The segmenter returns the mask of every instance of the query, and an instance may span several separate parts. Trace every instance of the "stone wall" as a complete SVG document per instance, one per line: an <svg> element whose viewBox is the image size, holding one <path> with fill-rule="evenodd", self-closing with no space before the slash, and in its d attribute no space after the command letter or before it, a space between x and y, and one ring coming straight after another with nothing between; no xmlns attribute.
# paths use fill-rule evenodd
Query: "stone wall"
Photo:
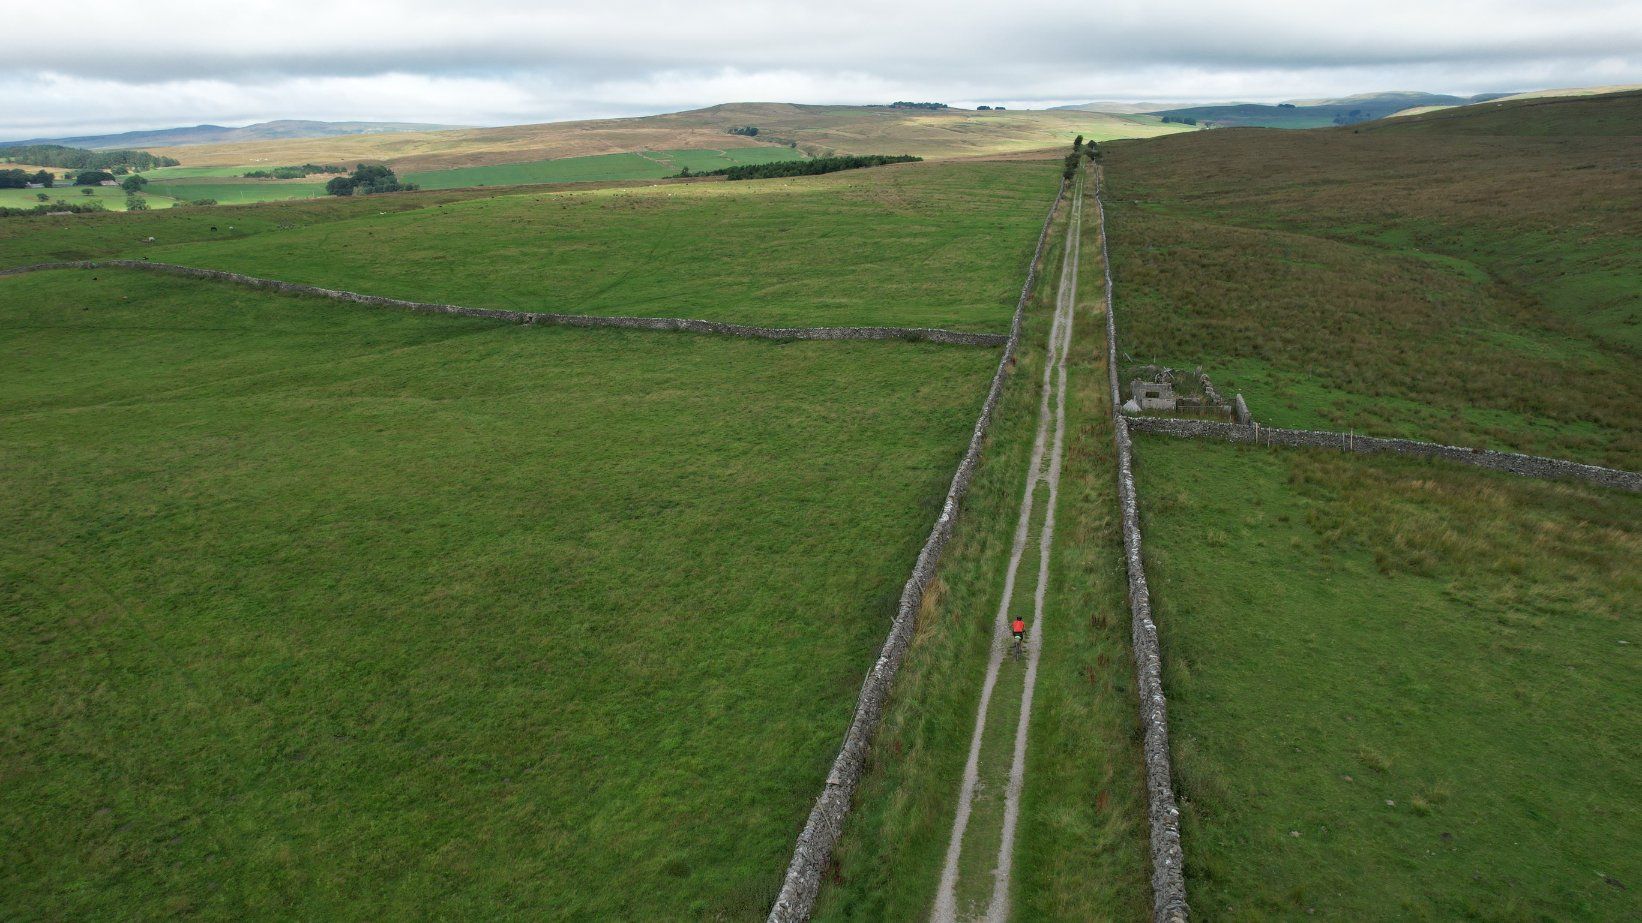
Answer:
<svg viewBox="0 0 1642 923"><path fill-rule="evenodd" d="M1129 419L1129 426L1138 430L1185 438L1205 438L1252 444L1320 447L1360 453L1388 453L1446 460L1528 477L1581 480L1601 486L1642 493L1642 474L1559 459L1490 450L1464 448L1397 438L1384 438L1328 431L1313 431L1207 421L1149 417L1138 417Z"/></svg>
<svg viewBox="0 0 1642 923"><path fill-rule="evenodd" d="M509 321L514 323L586 327L602 327L724 335L777 340L899 340L932 342L941 344L996 347L1008 343L1009 337L1002 334L956 331L933 328L895 327L819 327L779 328L679 318L580 315L476 308L445 304L417 302L247 276L236 273L141 260L102 260L47 263L1 270L0 276L55 269L135 269L223 282L282 293L319 297L379 307Z"/></svg>
<svg viewBox="0 0 1642 923"><path fill-rule="evenodd" d="M1153 919L1162 923L1185 923L1189 916L1185 887L1179 812L1173 789L1166 700L1163 692L1159 637L1151 608L1146 577L1128 419L1120 411L1122 400L1118 384L1117 345L1112 278L1100 184L1096 185L1095 202L1100 228L1104 274L1108 365L1118 463L1119 497L1128 581L1133 654L1135 660L1146 779L1152 867Z"/></svg>
<svg viewBox="0 0 1642 923"><path fill-rule="evenodd" d="M798 839L778 898L770 912L769 923L790 923L809 920L823 876L844 824L896 674L912 638L926 585L933 579L943 550L951 537L962 500L977 469L982 449L1019 343L1025 308L1033 289L1054 214L1065 195L1067 184L1063 181L1043 225L1013 317L1007 341L966 450L953 479L940 514L905 585L888 636L873 667L862 684L854 716L820 794Z"/></svg>

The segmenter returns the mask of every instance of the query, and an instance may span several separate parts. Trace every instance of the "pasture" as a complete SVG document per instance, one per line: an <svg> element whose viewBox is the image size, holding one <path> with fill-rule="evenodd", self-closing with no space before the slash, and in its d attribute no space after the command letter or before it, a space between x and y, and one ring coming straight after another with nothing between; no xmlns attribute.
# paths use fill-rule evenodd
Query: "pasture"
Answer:
<svg viewBox="0 0 1642 923"><path fill-rule="evenodd" d="M1257 418L1270 423L1396 435L1554 455L1633 469L1642 468L1642 362L1641 200L1625 159L1642 135L1642 94L1482 105L1321 132L1218 130L1162 140L1105 145L1121 345L1137 360L1208 369L1222 393L1243 390Z"/></svg>
<svg viewBox="0 0 1642 923"><path fill-rule="evenodd" d="M59 201L75 204L84 204L94 200L110 211L126 211L127 192L118 187L89 186L85 187L61 185L44 189L12 188L0 189L0 208L33 208L41 203L37 195L44 192L48 197L47 204ZM175 200L162 194L145 191L140 194L152 209L165 209L172 206ZM82 190L90 189L93 195L87 196Z"/></svg>
<svg viewBox="0 0 1642 923"><path fill-rule="evenodd" d="M269 180L198 177L169 180L152 179L147 188L155 193L185 200L214 199L220 204L241 204L309 198L326 197L324 180Z"/></svg>
<svg viewBox="0 0 1642 923"><path fill-rule="evenodd" d="M708 171L736 165L755 164L804 158L801 153L782 147L731 148L717 150L647 151L442 170L407 174L404 178L426 189L430 189L665 178L687 168L694 172Z"/></svg>
<svg viewBox="0 0 1642 923"><path fill-rule="evenodd" d="M1392 457L1239 447L1142 436L1136 446L1150 580L1161 634L1188 878L1195 915L1215 919L1622 919L1634 914L1642 844L1633 811L1642 782L1634 617L1642 607L1642 497Z"/></svg>
<svg viewBox="0 0 1642 923"><path fill-rule="evenodd" d="M893 324L1004 331L1018 293L1021 274L1058 181L1053 166L1042 160L951 164L917 163L782 180L686 183L586 191L437 192L368 197L355 203L271 204L233 213L208 208L186 222L120 222L109 218L41 225L38 236L19 242L37 260L74 254L142 257L370 293L483 307L576 313L680 316L777 325ZM244 225L230 213L257 222Z"/></svg>
<svg viewBox="0 0 1642 923"><path fill-rule="evenodd" d="M762 915L836 746L912 560L936 513L998 354L993 350L900 343L777 343L673 334L540 328L384 311L131 272L67 271L0 279L0 355L10 373L0 404L0 648L0 710L8 741L0 751L0 916L23 919L282 914L328 920L372 917L741 918Z"/></svg>

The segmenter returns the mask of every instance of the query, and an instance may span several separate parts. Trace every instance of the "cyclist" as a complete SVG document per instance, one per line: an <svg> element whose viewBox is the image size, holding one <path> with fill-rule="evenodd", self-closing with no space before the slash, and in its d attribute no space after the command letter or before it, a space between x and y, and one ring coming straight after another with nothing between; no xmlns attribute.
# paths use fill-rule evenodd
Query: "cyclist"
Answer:
<svg viewBox="0 0 1642 923"><path fill-rule="evenodd" d="M1026 624L1021 616L1017 615L1012 621L1011 628L1015 644L1015 653L1019 654L1024 644L1024 639L1026 628Z"/></svg>

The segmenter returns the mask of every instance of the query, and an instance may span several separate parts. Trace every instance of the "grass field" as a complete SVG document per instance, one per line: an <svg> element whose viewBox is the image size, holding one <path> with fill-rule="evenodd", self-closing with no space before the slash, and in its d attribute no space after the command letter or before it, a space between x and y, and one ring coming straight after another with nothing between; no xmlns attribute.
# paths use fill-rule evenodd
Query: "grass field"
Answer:
<svg viewBox="0 0 1642 923"><path fill-rule="evenodd" d="M1535 452L1642 469L1642 288L1642 201L1627 158L1642 134L1642 93L1470 107L1320 133L1226 130L1106 146L1122 347L1138 360L1207 367L1222 391L1243 390L1257 418L1266 422L1365 431Z"/></svg>
<svg viewBox="0 0 1642 923"><path fill-rule="evenodd" d="M283 181L240 179L213 180L207 177L174 180L152 180L146 188L154 193L187 200L214 199L220 204L242 204L308 198L326 197L324 181L302 180Z"/></svg>
<svg viewBox="0 0 1642 923"><path fill-rule="evenodd" d="M712 337L526 327L359 308L171 278L108 272L39 273L0 281L0 353L10 374L0 405L0 621L1 671L0 917L20 919L281 915L320 919L395 917L738 918L762 916L854 704L854 697L972 424L995 351L910 344L772 343Z"/></svg>
<svg viewBox="0 0 1642 923"><path fill-rule="evenodd" d="M777 103L737 103L657 116L429 132L411 132L155 149L192 167L246 164L351 163L364 160L388 163L402 174L640 151L699 149L776 149L791 141L805 154L912 154L931 159L1018 152L1068 145L1076 134L1095 139L1147 137L1191 129L1185 125L1165 125L1155 116L1066 111L897 110L886 106L818 106ZM752 124L762 131L757 138L727 134L727 128Z"/></svg>
<svg viewBox="0 0 1642 923"><path fill-rule="evenodd" d="M660 178L675 175L686 167L697 173L736 165L764 163L804 158L801 153L781 146L714 150L682 150L613 154L490 166L462 168L407 174L405 179L427 189Z"/></svg>
<svg viewBox="0 0 1642 923"><path fill-rule="evenodd" d="M1150 912L1144 792L1138 748L1125 590L1103 356L1099 248L1091 208L1086 208L1076 338L1069 358L1068 434L1044 631L1011 893L1015 920L1140 920ZM954 813L1034 433L1048 330L1063 246L1052 240L1025 331L1026 348L1008 387L984 460L901 672L838 856L837 869L823 893L817 920L913 920L927 918L940 876ZM1005 661L993 702L1010 703L988 721L1004 747L1012 746L1022 675L1019 662ZM971 829L1001 821L978 802ZM987 884L986 855L961 873ZM1035 548L1022 560L1021 575L1036 573ZM1033 582L1024 575L1016 594L1031 594Z"/></svg>
<svg viewBox="0 0 1642 923"><path fill-rule="evenodd" d="M145 257L378 294L488 307L581 313L680 316L774 324L903 324L1003 331L1019 291L1019 277L1058 179L1053 164L1042 160L951 164L909 164L787 180L679 184L607 190L445 198L369 197L405 210L378 215L374 200L332 208L321 204L264 205L241 213L260 222L252 233L221 211L209 210L208 224L159 222L148 224L70 222L20 242L21 262L94 252ZM234 239L173 245L172 240L225 237Z"/></svg>
<svg viewBox="0 0 1642 923"><path fill-rule="evenodd" d="M32 208L41 204L37 194L44 193L50 198L46 204L59 201L75 204L83 204L89 201L99 201L104 208L113 211L126 211L127 192L118 187L90 186L86 187L56 186L48 189L0 189L0 207L11 208ZM164 195L145 191L140 196L148 202L150 209L165 209L171 207L175 200ZM83 189L90 189L94 194L88 197L82 193Z"/></svg>
<svg viewBox="0 0 1642 923"><path fill-rule="evenodd" d="M1255 449L1145 437L1137 443L1148 565L1160 625L1192 907L1202 919L1501 920L1616 920L1634 917L1642 864L1642 829L1634 822L1642 768L1642 691L1636 683L1636 613L1642 609L1642 498L1620 492L1522 479L1437 463L1312 451Z"/></svg>

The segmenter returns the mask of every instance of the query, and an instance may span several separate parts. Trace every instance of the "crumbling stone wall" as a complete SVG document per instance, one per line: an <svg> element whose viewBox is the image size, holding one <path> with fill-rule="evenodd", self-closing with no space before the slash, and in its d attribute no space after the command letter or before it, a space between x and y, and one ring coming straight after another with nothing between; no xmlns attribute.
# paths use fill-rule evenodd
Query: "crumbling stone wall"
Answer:
<svg viewBox="0 0 1642 923"><path fill-rule="evenodd" d="M1490 450L1465 448L1405 439L1375 437L1329 431L1316 431L1194 420L1148 417L1138 417L1128 420L1133 429L1185 438L1208 438L1249 444L1321 447L1366 454L1388 453L1446 460L1536 478L1581 480L1601 486L1642 493L1642 474L1559 459Z"/></svg>
<svg viewBox="0 0 1642 923"><path fill-rule="evenodd" d="M515 323L586 327L602 327L724 335L777 340L902 340L989 347L1005 345L1010 337L1000 334L908 327L816 327L782 328L678 318L582 315L475 308L446 304L418 302L254 277L231 272L140 260L110 260L44 263L0 271L0 276L52 269L135 269L224 282L287 294L306 295L379 307L509 321Z"/></svg>
<svg viewBox="0 0 1642 923"><path fill-rule="evenodd" d="M1120 411L1121 399L1117 369L1117 334L1113 304L1113 284L1100 186L1097 181L1095 203L1099 222L1104 272L1107 346L1113 422L1118 461L1119 497L1128 581L1133 655L1135 660L1146 780L1152 866L1153 919L1159 923L1186 923L1190 915L1185 888L1179 812L1173 789L1166 701L1162 684L1161 655L1157 627L1153 618L1146 577L1128 418Z"/></svg>
<svg viewBox="0 0 1642 923"><path fill-rule="evenodd" d="M809 920L821 881L843 827L896 674L912 638L925 589L934 576L942 553L951 537L962 500L972 480L1018 345L1026 306L1033 288L1054 214L1065 195L1067 183L1063 180L1043 225L1013 317L1004 351L977 419L968 448L957 469L940 514L914 565L877 661L862 684L855 714L821 792L798 839L779 896L768 916L769 923L792 923Z"/></svg>

